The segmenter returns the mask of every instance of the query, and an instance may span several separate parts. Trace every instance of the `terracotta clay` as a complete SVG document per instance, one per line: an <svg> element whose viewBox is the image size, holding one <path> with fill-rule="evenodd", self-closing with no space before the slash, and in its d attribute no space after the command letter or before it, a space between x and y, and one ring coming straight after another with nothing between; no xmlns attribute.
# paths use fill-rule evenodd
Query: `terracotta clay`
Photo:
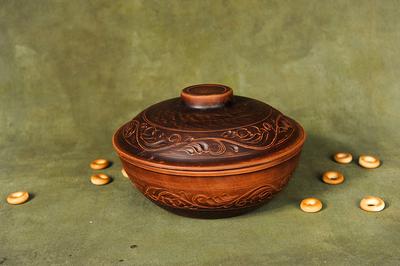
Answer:
<svg viewBox="0 0 400 266"><path fill-rule="evenodd" d="M224 85L210 84L201 84L184 89L180 98L175 98L158 103L148 108L117 130L113 137L113 144L131 181L147 198L164 208L183 215L195 217L216 218L238 215L258 207L268 200L286 185L298 162L305 135L303 128L296 122L265 103L253 99L233 95L232 89Z"/></svg>

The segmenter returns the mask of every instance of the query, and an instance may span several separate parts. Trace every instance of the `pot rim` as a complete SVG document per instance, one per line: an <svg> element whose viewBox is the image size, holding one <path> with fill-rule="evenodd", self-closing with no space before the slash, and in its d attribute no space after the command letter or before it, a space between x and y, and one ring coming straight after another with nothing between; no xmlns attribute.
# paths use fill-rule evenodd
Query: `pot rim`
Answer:
<svg viewBox="0 0 400 266"><path fill-rule="evenodd" d="M300 124L295 123L299 130L299 136L296 142L288 147L263 157L251 159L237 163L222 165L198 166L180 166L162 163L152 162L145 160L123 151L116 143L116 137L119 133L122 127L115 132L112 138L112 143L117 152L120 157L125 159L130 163L138 167L155 172L172 175L189 176L197 176L195 177L204 176L204 177L211 176L223 176L248 173L263 170L274 166L289 160L300 152L306 138L306 133Z"/></svg>

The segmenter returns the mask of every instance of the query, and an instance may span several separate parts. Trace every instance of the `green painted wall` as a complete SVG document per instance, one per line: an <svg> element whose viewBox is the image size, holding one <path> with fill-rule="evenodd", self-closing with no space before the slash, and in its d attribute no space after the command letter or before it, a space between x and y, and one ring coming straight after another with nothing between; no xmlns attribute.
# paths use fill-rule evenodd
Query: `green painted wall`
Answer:
<svg viewBox="0 0 400 266"><path fill-rule="evenodd" d="M400 265L399 159L400 43L400 1L108 1L0 1L0 264L9 265L221 265L299 264L304 265ZM120 174L120 164L111 147L111 137L115 129L150 104L178 95L183 87L197 83L222 83L231 86L235 93L263 100L300 122L309 134L300 165L288 188L269 204L254 213L237 218L208 221L183 218L169 214L148 202ZM372 153L381 157L384 163L380 169L366 171L355 165L337 166L328 157L337 150L351 151L356 156L361 153ZM87 164L97 157L108 157L116 163L105 172L114 175L114 182L101 188L92 186L87 180L91 173ZM373 214L362 212L357 206L359 199L368 194L382 196L390 206L383 213ZM308 196L318 196L327 207L318 214L304 214L297 209L298 200ZM22 188L36 194L31 201L21 206L8 206L4 200L8 193ZM347 182L335 188L319 182L319 173L331 169L342 170Z"/></svg>

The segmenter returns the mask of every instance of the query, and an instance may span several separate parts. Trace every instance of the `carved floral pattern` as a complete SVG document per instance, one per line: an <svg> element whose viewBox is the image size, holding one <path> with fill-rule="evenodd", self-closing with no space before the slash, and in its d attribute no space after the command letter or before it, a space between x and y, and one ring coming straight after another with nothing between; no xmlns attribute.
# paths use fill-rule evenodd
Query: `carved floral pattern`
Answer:
<svg viewBox="0 0 400 266"><path fill-rule="evenodd" d="M290 137L294 130L290 121L280 113L274 118L268 118L260 123L244 127L223 131L210 132L210 137L194 137L188 132L174 132L158 127L140 119L135 119L129 122L123 129L123 136L126 142L145 151L155 151L170 150L176 152L183 152L189 155L207 155L216 156L221 155L227 152L235 153L239 152L240 148L244 149L259 150L266 150L276 145L283 143Z"/></svg>
<svg viewBox="0 0 400 266"><path fill-rule="evenodd" d="M275 185L264 185L250 190L242 194L235 195L231 195L224 193L220 195L193 194L183 191L174 191L159 187L142 184L136 180L134 182L139 189L147 198L170 207L176 208L196 210L201 209L224 209L248 207L258 204L272 197L276 193L280 191L287 183L291 175L288 175L283 178L279 184Z"/></svg>

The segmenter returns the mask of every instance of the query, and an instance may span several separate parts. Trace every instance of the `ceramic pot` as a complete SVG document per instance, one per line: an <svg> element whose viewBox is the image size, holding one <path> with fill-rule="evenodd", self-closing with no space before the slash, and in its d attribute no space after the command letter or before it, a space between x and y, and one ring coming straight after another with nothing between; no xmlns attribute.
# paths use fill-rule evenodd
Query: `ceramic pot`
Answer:
<svg viewBox="0 0 400 266"><path fill-rule="evenodd" d="M210 84L202 84L185 88L180 97L167 100L149 107L118 129L113 137L113 144L131 181L143 195L158 205L175 213L187 216L206 218L218 218L238 215L258 207L269 200L287 184L298 163L300 154L305 138L305 132L299 124L265 103L253 99L233 95L232 89L224 85Z"/></svg>

